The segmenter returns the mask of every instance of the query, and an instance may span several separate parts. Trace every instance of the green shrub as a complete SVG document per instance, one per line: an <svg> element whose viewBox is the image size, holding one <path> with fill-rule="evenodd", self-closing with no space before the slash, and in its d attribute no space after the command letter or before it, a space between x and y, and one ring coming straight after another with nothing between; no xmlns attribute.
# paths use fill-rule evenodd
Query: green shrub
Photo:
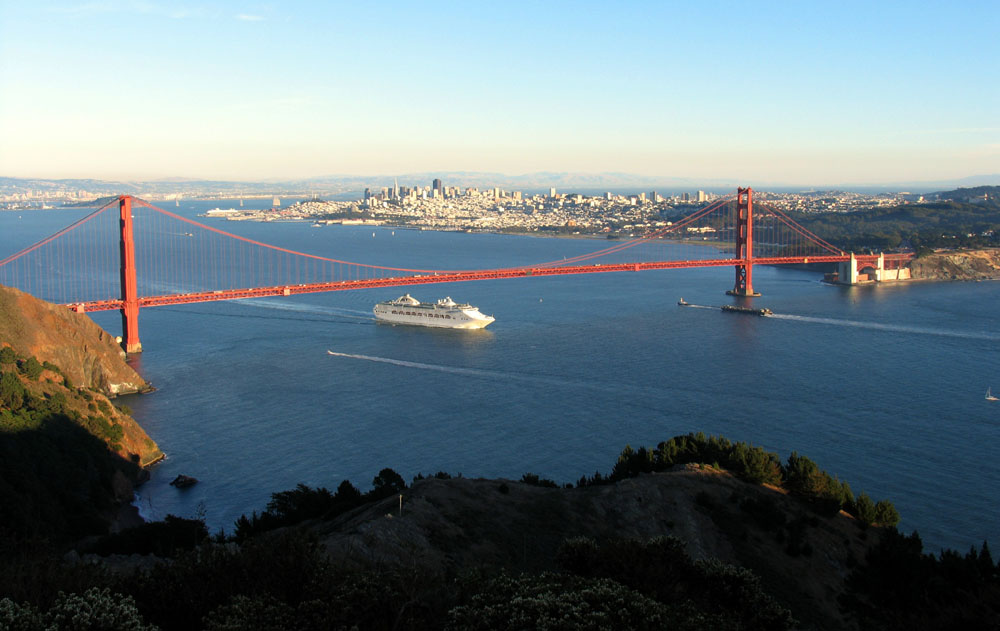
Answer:
<svg viewBox="0 0 1000 631"><path fill-rule="evenodd" d="M42 362L42 367L47 370L61 376L64 375L62 371L59 367L52 363L48 361Z"/></svg>
<svg viewBox="0 0 1000 631"><path fill-rule="evenodd" d="M134 600L131 596L111 592L108 588L101 589L93 587L81 594L62 595L45 615L46 629L55 629L71 631L153 631L157 628L147 624L139 613Z"/></svg>
<svg viewBox="0 0 1000 631"><path fill-rule="evenodd" d="M374 499L379 499L392 496L406 489L407 487L403 478L391 468L383 468L373 479L373 488L369 495Z"/></svg>
<svg viewBox="0 0 1000 631"><path fill-rule="evenodd" d="M538 475L531 473L524 473L521 479L521 482L529 485L548 488L558 488L558 484L552 480L544 478L540 478Z"/></svg>
<svg viewBox="0 0 1000 631"><path fill-rule="evenodd" d="M124 436L124 431L122 426L117 423L111 423L105 435L110 443L120 443Z"/></svg>
<svg viewBox="0 0 1000 631"><path fill-rule="evenodd" d="M267 511L286 523L293 523L307 519L320 517L333 508L334 504L334 496L328 489L321 487L313 489L304 484L300 483L292 490L272 494L271 499L267 506Z"/></svg>
<svg viewBox="0 0 1000 631"><path fill-rule="evenodd" d="M295 610L287 604L267 595L252 598L244 595L236 595L226 604L210 612L205 621L205 631L239 631L247 629L258 631L284 631L297 628Z"/></svg>
<svg viewBox="0 0 1000 631"><path fill-rule="evenodd" d="M446 629L451 631L484 630L561 629L663 629L669 626L671 615L665 606L609 579L590 579L551 573L545 573L537 576L527 575L512 577L503 574L485 582L462 604L449 610Z"/></svg>
<svg viewBox="0 0 1000 631"><path fill-rule="evenodd" d="M43 371L43 367L33 355L23 362L22 361L21 369L22 373L31 381L37 381L40 377Z"/></svg>
<svg viewBox="0 0 1000 631"><path fill-rule="evenodd" d="M861 493L856 498L852 506L851 512L862 526L866 527L871 524L875 523L876 517L875 504L866 493Z"/></svg>
<svg viewBox="0 0 1000 631"><path fill-rule="evenodd" d="M20 380L14 372L3 372L0 376L0 404L14 411L20 410L26 398L26 390Z"/></svg>
<svg viewBox="0 0 1000 631"><path fill-rule="evenodd" d="M3 346L0 350L0 364L14 364L18 361L18 356L11 346Z"/></svg>
<svg viewBox="0 0 1000 631"><path fill-rule="evenodd" d="M881 500L875 504L874 511L874 523L881 526L888 526L893 527L897 526L900 520L900 515L891 502L887 500Z"/></svg>
<svg viewBox="0 0 1000 631"><path fill-rule="evenodd" d="M27 603L21 605L8 598L1 598L0 603L0 629L7 631L44 631L45 627L42 616L34 607Z"/></svg>

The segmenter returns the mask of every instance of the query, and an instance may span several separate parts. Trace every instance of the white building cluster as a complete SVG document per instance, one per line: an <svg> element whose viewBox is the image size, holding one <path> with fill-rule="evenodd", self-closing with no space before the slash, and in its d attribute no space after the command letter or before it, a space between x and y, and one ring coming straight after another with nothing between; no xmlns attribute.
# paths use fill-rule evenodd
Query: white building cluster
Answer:
<svg viewBox="0 0 1000 631"><path fill-rule="evenodd" d="M521 191L507 191L497 187L482 189L443 186L438 179L430 185L422 187L391 186L376 192L366 188L363 199L356 202L307 201L282 209L240 212L230 219L272 220L302 220L335 223L403 224L427 229L446 230L533 232L546 231L599 233L626 233L667 225L660 216L678 205L713 201L717 196L700 191L666 198L656 192L622 195L609 192L596 196L560 193L553 187L545 194L525 194Z"/></svg>

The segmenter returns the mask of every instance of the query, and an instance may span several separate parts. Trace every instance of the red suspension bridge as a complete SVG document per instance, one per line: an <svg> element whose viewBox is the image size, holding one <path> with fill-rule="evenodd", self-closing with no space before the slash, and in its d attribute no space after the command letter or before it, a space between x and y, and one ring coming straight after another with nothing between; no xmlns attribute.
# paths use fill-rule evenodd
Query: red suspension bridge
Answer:
<svg viewBox="0 0 1000 631"><path fill-rule="evenodd" d="M878 255L851 256L796 223L780 210L754 200L751 188L739 188L736 195L722 198L674 222L665 222L643 235L570 258L513 267L471 270L420 269L361 263L287 249L241 236L184 217L131 196L121 196L56 233L0 260L0 282L81 312L118 309L122 315L124 349L129 353L142 352L137 326L140 308L201 302L424 284L559 275L731 266L736 270L732 296L755 296L752 279L754 264L772 265L856 261L857 267L881 264ZM910 258L910 254L884 255L881 260L897 268Z"/></svg>

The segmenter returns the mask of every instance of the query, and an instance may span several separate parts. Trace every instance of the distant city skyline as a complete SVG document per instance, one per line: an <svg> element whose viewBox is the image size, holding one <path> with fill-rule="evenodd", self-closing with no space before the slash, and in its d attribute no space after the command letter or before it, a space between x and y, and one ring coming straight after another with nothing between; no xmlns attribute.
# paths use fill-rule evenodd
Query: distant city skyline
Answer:
<svg viewBox="0 0 1000 631"><path fill-rule="evenodd" d="M630 173L650 179L728 180L788 185L877 184L951 180L1000 172L1000 87L996 83L1000 5L993 2L884 2L703 4L649 2L603 3L339 3L251 4L223 1L192 4L109 0L24 3L0 0L0 176L148 180L174 177L241 181L462 171L526 174L535 172Z"/></svg>

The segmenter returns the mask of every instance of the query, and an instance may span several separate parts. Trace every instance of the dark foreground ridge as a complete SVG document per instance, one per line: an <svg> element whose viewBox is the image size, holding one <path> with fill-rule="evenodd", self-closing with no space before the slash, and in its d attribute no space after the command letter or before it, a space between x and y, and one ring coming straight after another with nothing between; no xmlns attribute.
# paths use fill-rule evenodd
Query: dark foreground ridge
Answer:
<svg viewBox="0 0 1000 631"><path fill-rule="evenodd" d="M835 480L795 453L775 470L753 466L726 472L720 464L675 463L663 471L642 472L667 453L688 461L719 447L733 454L756 453L757 447L691 434L674 438L651 450L626 448L612 473L561 486L528 473L519 481L419 475L409 487L392 469L383 469L365 494L345 480L335 491L304 486L274 494L265 511L240 518L233 534L209 536L202 521L172 517L106 537L68 555L9 553L0 568L0 621L50 620L71 608L113 613L130 624L101 628L222 629L531 629L898 629L993 628L1000 620L1000 571L986 546L963 555L947 551L938 558L923 554L918 535L903 536L891 525L871 525L841 510L826 491ZM778 484L746 481L747 476L769 470L781 477ZM891 505L883 501L881 511L891 517Z"/></svg>

